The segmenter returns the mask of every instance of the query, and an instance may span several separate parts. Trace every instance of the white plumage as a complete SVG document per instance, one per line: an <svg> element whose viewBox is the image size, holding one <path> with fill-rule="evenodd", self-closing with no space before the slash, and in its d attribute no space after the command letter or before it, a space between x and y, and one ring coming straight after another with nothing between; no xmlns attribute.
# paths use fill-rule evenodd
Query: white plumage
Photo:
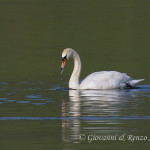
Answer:
<svg viewBox="0 0 150 150"><path fill-rule="evenodd" d="M129 76L125 73L121 73L116 71L105 71L95 72L89 75L83 80L82 80L80 84L79 83L79 78L81 70L81 63L79 55L78 56L77 52L70 48L65 48L62 54L62 62L61 69L64 69L67 59L68 60L71 56L74 60L74 69L69 82L69 88L74 89L104 89L127 88L131 88L136 86L139 82L144 80L145 79L134 80Z"/></svg>
<svg viewBox="0 0 150 150"><path fill-rule="evenodd" d="M131 86L132 87L136 86L138 83L139 82L143 80L144 79L136 80L131 80L133 79L126 74L127 73L122 73L115 71L101 71L99 72L95 72L89 75L82 81L80 85L80 89L107 89L122 88L126 88Z"/></svg>

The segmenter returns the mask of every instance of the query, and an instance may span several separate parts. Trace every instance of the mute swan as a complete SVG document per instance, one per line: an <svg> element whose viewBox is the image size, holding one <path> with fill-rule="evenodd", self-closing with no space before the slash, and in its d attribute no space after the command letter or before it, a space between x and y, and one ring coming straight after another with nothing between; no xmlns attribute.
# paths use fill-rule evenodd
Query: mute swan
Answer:
<svg viewBox="0 0 150 150"><path fill-rule="evenodd" d="M66 63L69 58L73 58L74 60L74 69L72 74L70 78L69 84L69 88L74 89L110 89L121 88L119 89L127 88L131 88L136 86L139 82L144 80L145 79L134 80L125 73L121 73L116 71L105 71L95 72L89 75L79 84L79 80L81 69L81 63L79 55L78 56L77 52L70 48L67 48L63 50L62 55L62 63L61 68L62 72L64 68L66 64Z"/></svg>

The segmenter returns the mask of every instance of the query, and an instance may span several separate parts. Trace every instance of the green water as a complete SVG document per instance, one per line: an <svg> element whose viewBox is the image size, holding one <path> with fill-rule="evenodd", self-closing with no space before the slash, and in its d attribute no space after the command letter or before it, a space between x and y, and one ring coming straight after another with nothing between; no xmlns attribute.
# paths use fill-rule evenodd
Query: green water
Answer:
<svg viewBox="0 0 150 150"><path fill-rule="evenodd" d="M150 148L150 141L137 141L133 142L129 141L94 141L89 143L87 139L89 135L93 134L98 135L115 135L130 134L150 137L150 114L149 110L150 102L150 72L149 68L150 62L149 58L150 54L150 18L150 2L146 0L77 0L0 0L0 71L0 149L6 150L33 149L41 150L52 149L117 149L133 149ZM96 91L68 91L68 81L73 68L73 62L69 60L62 76L60 75L61 55L62 50L67 47L71 47L79 53L82 63L82 67L81 80L92 72L104 70L114 70L126 73L136 79L144 78L146 80L141 83L140 89L124 90ZM78 138L81 133L87 136L83 142Z"/></svg>

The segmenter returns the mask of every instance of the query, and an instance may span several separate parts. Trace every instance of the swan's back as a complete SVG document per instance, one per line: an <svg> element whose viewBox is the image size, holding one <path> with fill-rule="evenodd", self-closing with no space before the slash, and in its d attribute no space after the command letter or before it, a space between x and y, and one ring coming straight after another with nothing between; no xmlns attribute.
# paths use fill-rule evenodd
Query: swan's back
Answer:
<svg viewBox="0 0 150 150"><path fill-rule="evenodd" d="M135 84L141 81L142 80L131 80L133 79L126 74L127 73L122 73L115 71L102 71L98 72L95 72L89 75L82 81L80 85L80 89L104 89L121 88L125 88L127 86L135 86L130 84L131 82ZM133 81L138 81L134 83Z"/></svg>

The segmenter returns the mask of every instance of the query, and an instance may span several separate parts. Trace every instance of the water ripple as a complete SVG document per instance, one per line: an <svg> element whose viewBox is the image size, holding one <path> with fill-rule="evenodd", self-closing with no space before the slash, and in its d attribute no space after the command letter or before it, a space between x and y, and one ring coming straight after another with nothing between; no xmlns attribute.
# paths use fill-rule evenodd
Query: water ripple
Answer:
<svg viewBox="0 0 150 150"><path fill-rule="evenodd" d="M111 116L109 117L76 117L78 118L74 117L66 117L68 118L64 117L0 117L0 120L77 120L75 119L82 120L149 120L150 118L150 116L141 116L143 117L139 116L133 116L119 117L120 116L116 117L118 116L113 117L115 116Z"/></svg>

